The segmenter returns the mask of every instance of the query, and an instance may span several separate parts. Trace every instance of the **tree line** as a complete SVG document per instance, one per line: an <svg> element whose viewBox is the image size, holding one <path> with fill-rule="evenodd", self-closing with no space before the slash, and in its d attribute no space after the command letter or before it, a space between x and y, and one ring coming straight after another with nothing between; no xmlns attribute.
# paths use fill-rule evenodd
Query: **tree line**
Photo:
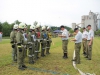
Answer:
<svg viewBox="0 0 100 75"><path fill-rule="evenodd" d="M4 23L0 22L0 32L2 32L4 37L9 36L10 36L10 33L13 29L14 24L20 24L21 22L17 20L15 22L10 24L7 22L2 22ZM60 30L60 27L55 26L51 26L51 30L52 32L56 30ZM68 33L72 33L71 34L75 32L72 30L73 29L67 26L64 27L70 32ZM99 35L100 37L100 30L96 30L98 31L95 31L95 35ZM37 21L36 21L32 24L36 26L38 23ZM28 26L28 31L30 27L31 26L27 24L25 24ZM82 28L80 30L82 33ZM47 24L46 26L48 26Z"/></svg>
<svg viewBox="0 0 100 75"><path fill-rule="evenodd" d="M10 32L13 30L13 26L16 24L20 24L21 22L17 20L15 22L10 24L7 22L2 22L4 23L0 22L0 32L2 32L4 37L9 36L10 36ZM56 30L60 30L60 27L55 26L51 26L51 30L52 32ZM71 28L66 26L65 27L69 32L71 29ZM38 23L36 20L33 24L36 26ZM28 31L30 26L30 25L26 24L28 27ZM46 26L48 26L47 24Z"/></svg>

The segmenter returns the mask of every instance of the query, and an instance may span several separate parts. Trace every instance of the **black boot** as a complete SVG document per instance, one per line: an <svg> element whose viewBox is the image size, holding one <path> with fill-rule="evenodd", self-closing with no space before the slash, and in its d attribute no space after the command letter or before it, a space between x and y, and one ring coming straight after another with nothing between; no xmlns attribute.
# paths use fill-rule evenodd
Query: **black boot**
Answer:
<svg viewBox="0 0 100 75"><path fill-rule="evenodd" d="M64 54L63 58L66 59L67 57L67 53L64 53Z"/></svg>
<svg viewBox="0 0 100 75"><path fill-rule="evenodd" d="M27 66L26 65L22 65L23 68L27 68Z"/></svg>
<svg viewBox="0 0 100 75"><path fill-rule="evenodd" d="M36 60L40 58L38 55L40 54L38 52L35 53L36 55L35 54L36 58L35 57Z"/></svg>
<svg viewBox="0 0 100 75"><path fill-rule="evenodd" d="M30 61L32 62L29 62L29 64L34 64L34 61Z"/></svg>
<svg viewBox="0 0 100 75"><path fill-rule="evenodd" d="M63 54L63 59L65 56L65 54Z"/></svg>
<svg viewBox="0 0 100 75"><path fill-rule="evenodd" d="M17 59L16 60L15 58L14 63L17 63Z"/></svg>
<svg viewBox="0 0 100 75"><path fill-rule="evenodd" d="M66 53L65 52L65 57L68 58L68 54Z"/></svg>
<svg viewBox="0 0 100 75"><path fill-rule="evenodd" d="M41 57L45 57L45 53L44 55L45 50L43 49L41 52Z"/></svg>
<svg viewBox="0 0 100 75"><path fill-rule="evenodd" d="M21 66L22 67L18 67L19 70L25 70L25 68Z"/></svg>
<svg viewBox="0 0 100 75"><path fill-rule="evenodd" d="M86 52L83 52L84 55L86 55Z"/></svg>
<svg viewBox="0 0 100 75"><path fill-rule="evenodd" d="M86 52L84 52L84 55L86 55Z"/></svg>

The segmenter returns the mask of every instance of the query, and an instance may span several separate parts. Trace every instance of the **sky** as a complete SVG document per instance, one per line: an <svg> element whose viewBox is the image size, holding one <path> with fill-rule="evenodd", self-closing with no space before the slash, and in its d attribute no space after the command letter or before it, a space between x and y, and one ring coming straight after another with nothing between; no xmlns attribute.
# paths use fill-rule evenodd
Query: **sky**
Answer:
<svg viewBox="0 0 100 75"><path fill-rule="evenodd" d="M65 25L71 27L71 24L74 23L80 23L81 21L81 16L84 15L88 15L90 10L93 12L100 12L100 0L0 0L0 22L4 22L6 21L10 23L12 23L16 20L18 20L25 23L33 25L33 22L36 21L37 21L42 25L58 26Z"/></svg>

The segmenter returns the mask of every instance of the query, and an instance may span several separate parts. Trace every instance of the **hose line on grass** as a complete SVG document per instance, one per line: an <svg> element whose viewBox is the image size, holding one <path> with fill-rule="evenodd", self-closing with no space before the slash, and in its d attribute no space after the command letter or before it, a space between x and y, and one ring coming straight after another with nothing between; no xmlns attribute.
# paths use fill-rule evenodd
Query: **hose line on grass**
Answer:
<svg viewBox="0 0 100 75"><path fill-rule="evenodd" d="M40 68L28 67L27 69L36 71L41 72L49 73L55 75L59 74L60 75L68 75L70 74L58 72L49 70L45 70ZM12 64L14 63L10 64L13 66L17 66L17 64Z"/></svg>
<svg viewBox="0 0 100 75"><path fill-rule="evenodd" d="M79 75L97 75L93 73L94 74L86 73L82 72L81 70L76 67L75 61L73 61L73 65L76 70L79 70L77 71L81 74ZM74 60L75 57L75 51L74 49L73 58Z"/></svg>
<svg viewBox="0 0 100 75"><path fill-rule="evenodd" d="M62 75L68 75L70 74L58 72L49 70L46 70L39 68L28 67L28 69L36 71L41 72L49 73L55 75L57 74Z"/></svg>

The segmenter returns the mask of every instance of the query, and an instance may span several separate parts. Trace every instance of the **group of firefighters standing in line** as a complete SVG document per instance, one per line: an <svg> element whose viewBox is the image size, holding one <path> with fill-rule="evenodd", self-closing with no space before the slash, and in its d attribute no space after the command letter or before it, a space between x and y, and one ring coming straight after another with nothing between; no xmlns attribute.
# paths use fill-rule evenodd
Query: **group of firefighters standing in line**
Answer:
<svg viewBox="0 0 100 75"><path fill-rule="evenodd" d="M12 54L13 60L14 61L18 63L18 69L22 70L26 70L24 69L28 67L24 64L24 60L27 54L27 50L28 50L29 64L34 64L35 60L39 58L39 54L40 52L42 57L46 56L45 55L45 50L46 52L46 54L50 54L49 52L51 45L52 39L51 41L51 36L52 36L50 31L50 27L42 26L41 28L41 26L37 24L36 26L32 25L30 27L29 33L27 33L27 25L25 23L21 23L18 25L15 24L13 27L13 30L10 35L10 36L13 52ZM87 33L86 28L83 28L83 34L80 32L78 28L75 28L74 30L75 34L75 38L70 41L72 41L76 42L75 43L75 58L72 60L77 62L76 63L76 64L80 64L80 56L81 42L83 42L83 53L89 61L90 59L91 61L92 53L92 47L94 35L94 31L92 30L91 25L88 25L87 27L88 31ZM68 58L68 50L67 48L68 44L69 34L67 30L63 25L60 28L62 33L57 35L62 38L62 47L64 55L63 56L64 59ZM41 52L39 51L40 49L41 46Z"/></svg>
<svg viewBox="0 0 100 75"><path fill-rule="evenodd" d="M34 64L35 62L39 57L39 53L41 53L41 56L44 57L46 53L47 55L50 54L49 52L51 45L52 39L51 41L51 36L52 36L50 31L50 27L44 26L41 27L41 26L37 24L36 26L32 25L31 24L30 29L28 33L27 32L27 25L24 23L20 23L19 25L15 24L13 27L13 29L11 33L10 32L10 36L11 42L10 42L12 46L12 50L13 48L12 53L13 61L18 63L18 69L22 70L26 70L24 69L28 67L24 64L24 60L27 55L27 51L28 52L29 64ZM41 46L41 52L39 51L40 49Z"/></svg>

